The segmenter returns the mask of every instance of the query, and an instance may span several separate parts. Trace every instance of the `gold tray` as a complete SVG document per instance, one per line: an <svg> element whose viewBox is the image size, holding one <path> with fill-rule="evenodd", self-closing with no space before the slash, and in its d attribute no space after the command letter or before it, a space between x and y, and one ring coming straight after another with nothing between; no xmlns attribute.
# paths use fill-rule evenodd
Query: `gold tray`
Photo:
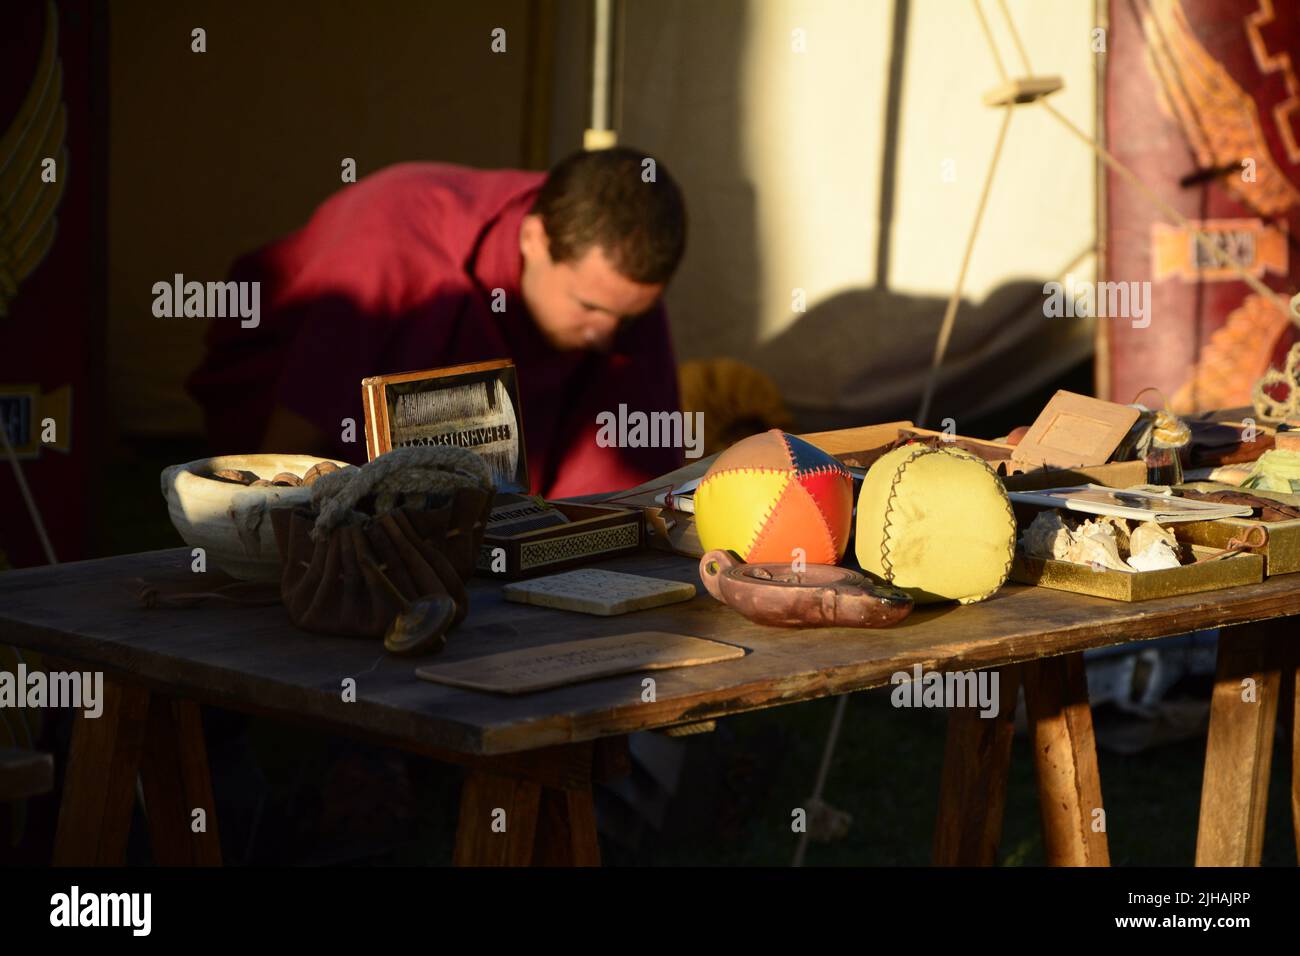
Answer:
<svg viewBox="0 0 1300 956"><path fill-rule="evenodd" d="M1125 572L1108 569L1094 570L1089 566L1052 559L1031 558L1017 551L1011 571L1011 580L1021 583L1129 602L1140 601L1219 589L1262 582L1264 575L1264 560L1261 555L1242 553L1212 561L1202 560L1220 549L1192 545L1192 550L1198 559L1196 563L1174 568L1142 572Z"/></svg>
<svg viewBox="0 0 1300 956"><path fill-rule="evenodd" d="M1258 548L1251 548L1252 552L1263 557L1265 564L1264 572L1266 576L1300 571L1300 519L1272 522L1265 522L1248 518L1229 518L1210 521L1187 522L1174 526L1176 536L1181 541L1220 550L1229 547L1229 541L1246 539L1247 535L1259 536L1252 529L1263 528L1266 538L1265 544Z"/></svg>

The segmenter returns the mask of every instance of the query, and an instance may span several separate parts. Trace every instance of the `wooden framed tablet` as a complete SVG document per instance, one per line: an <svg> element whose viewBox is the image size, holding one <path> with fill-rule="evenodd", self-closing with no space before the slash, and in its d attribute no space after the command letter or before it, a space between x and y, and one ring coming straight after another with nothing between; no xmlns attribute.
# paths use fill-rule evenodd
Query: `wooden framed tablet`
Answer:
<svg viewBox="0 0 1300 956"><path fill-rule="evenodd" d="M425 445L454 445L472 449L486 460L498 491L526 492L529 486L521 407L514 364L506 359L366 378L362 382L368 461L394 448Z"/></svg>
<svg viewBox="0 0 1300 956"><path fill-rule="evenodd" d="M517 370L509 358L485 362L370 377L362 381L368 461L395 448L428 445L453 445L471 449L483 457L491 472L499 500L511 503L500 511L503 520L495 527L491 517L476 564L479 571L495 577L513 579L556 572L640 549L645 541L644 520L641 510L612 506L558 502L544 510L556 520L549 528L544 521L519 522L520 517L528 518L530 484Z"/></svg>

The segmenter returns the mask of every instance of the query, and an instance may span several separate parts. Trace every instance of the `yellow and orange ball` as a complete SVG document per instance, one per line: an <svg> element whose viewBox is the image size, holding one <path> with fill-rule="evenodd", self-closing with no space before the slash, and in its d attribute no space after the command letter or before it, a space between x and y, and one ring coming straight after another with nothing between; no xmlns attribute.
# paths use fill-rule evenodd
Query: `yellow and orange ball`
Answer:
<svg viewBox="0 0 1300 956"><path fill-rule="evenodd" d="M844 555L850 533L853 504L853 476L840 462L811 444L775 429L741 440L721 454L706 473L694 495L697 531L704 551L717 549L732 550L748 563L778 562L787 563L800 558L811 564L837 564Z"/></svg>

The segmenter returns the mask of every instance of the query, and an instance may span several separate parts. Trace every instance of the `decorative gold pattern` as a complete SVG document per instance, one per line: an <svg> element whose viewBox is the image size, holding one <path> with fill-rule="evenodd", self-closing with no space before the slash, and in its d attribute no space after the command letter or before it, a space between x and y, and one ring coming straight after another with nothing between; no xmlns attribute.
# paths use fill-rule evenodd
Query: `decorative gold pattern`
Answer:
<svg viewBox="0 0 1300 956"><path fill-rule="evenodd" d="M1259 0L1260 9L1246 18L1246 30L1252 53L1261 72L1267 74L1281 72L1288 96L1273 109L1274 121L1287 153L1288 160L1293 163L1300 162L1300 147L1296 142L1292 118L1300 107L1300 87L1289 55L1286 51L1270 55L1259 28L1275 20L1273 0Z"/></svg>
<svg viewBox="0 0 1300 956"><path fill-rule="evenodd" d="M528 570L574 558L593 557L636 548L639 544L638 527L634 521L612 527L526 544L520 547L520 570Z"/></svg>
<svg viewBox="0 0 1300 956"><path fill-rule="evenodd" d="M1147 41L1146 63L1156 85L1158 102L1168 115L1180 124L1203 168L1219 168L1248 159L1254 161L1254 182L1239 174L1226 175L1220 180L1234 198L1263 215L1276 215L1300 203L1300 193L1277 165L1268 147L1255 102L1197 40L1178 0L1153 0L1142 22ZM1269 58L1261 43L1256 56L1264 55L1269 71L1279 70L1286 55ZM1258 25L1271 19L1269 0L1263 0L1268 16L1257 13L1249 18L1257 34ZM1289 124L1280 123L1278 128L1289 130Z"/></svg>
<svg viewBox="0 0 1300 956"><path fill-rule="evenodd" d="M1217 408L1231 408L1251 404L1252 387L1268 369L1278 341L1290 326L1289 316L1262 296L1251 294L1246 297L1240 306L1230 312L1223 326L1216 330L1205 344L1189 378L1172 396L1169 407L1176 415Z"/></svg>
<svg viewBox="0 0 1300 956"><path fill-rule="evenodd" d="M1263 418L1292 419L1300 415L1300 343L1296 343L1289 351L1283 370L1269 368L1255 385L1252 394L1252 402L1257 415ZM1266 389L1282 386L1286 398L1273 398Z"/></svg>
<svg viewBox="0 0 1300 956"><path fill-rule="evenodd" d="M576 558L591 558L636 549L640 544L638 523L633 520L616 526L588 531L521 545L519 571L525 571ZM494 546L485 544L480 547L476 567L480 570L491 570Z"/></svg>

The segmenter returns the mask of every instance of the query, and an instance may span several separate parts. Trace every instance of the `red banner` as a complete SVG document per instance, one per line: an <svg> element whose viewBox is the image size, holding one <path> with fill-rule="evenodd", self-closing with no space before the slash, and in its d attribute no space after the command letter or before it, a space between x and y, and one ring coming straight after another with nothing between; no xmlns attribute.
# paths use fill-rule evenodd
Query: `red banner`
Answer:
<svg viewBox="0 0 1300 956"><path fill-rule="evenodd" d="M1300 217L1300 16L1270 0L1153 0L1140 4L1112 0L1107 48L1105 145L1153 191L1190 222L1186 225L1170 221L1136 187L1110 169L1106 181L1106 280L1152 282L1150 326L1111 321L1099 323L1099 382L1108 383L1106 398L1128 403L1145 386L1158 386L1178 412L1250 405L1252 386L1270 365L1280 366L1297 331L1286 312L1255 290L1194 237L1193 229L1205 230L1213 248L1279 294L1284 304L1300 285L1300 261L1294 241Z"/></svg>

